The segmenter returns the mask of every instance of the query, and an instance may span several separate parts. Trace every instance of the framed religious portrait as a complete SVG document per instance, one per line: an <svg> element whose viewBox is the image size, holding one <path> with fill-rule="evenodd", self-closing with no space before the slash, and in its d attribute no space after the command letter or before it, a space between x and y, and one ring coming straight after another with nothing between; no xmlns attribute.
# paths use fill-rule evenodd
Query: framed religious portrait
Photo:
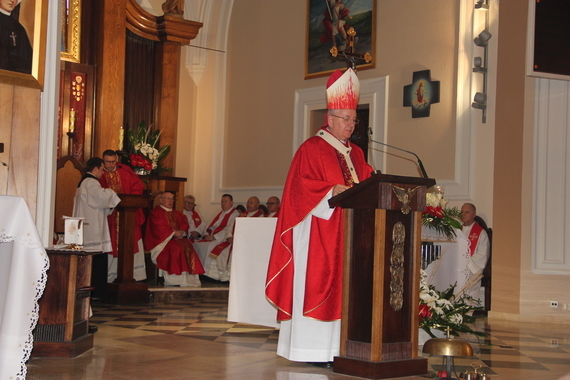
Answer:
<svg viewBox="0 0 570 380"><path fill-rule="evenodd" d="M47 20L48 0L14 0L12 1L0 1L0 83L43 89Z"/></svg>
<svg viewBox="0 0 570 380"><path fill-rule="evenodd" d="M306 32L305 67L305 79L327 76L337 69L343 69L348 67L347 60L351 60L355 67L359 70L375 68L375 62L374 56L376 28L376 0L308 0L308 11Z"/></svg>

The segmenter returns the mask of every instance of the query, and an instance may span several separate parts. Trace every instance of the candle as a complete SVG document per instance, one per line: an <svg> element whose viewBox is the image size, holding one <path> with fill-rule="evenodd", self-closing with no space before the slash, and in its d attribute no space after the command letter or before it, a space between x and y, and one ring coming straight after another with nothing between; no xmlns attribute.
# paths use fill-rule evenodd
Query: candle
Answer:
<svg viewBox="0 0 570 380"><path fill-rule="evenodd" d="M123 149L124 137L124 130L122 126L121 127L119 131L119 146L118 150L122 150Z"/></svg>
<svg viewBox="0 0 570 380"><path fill-rule="evenodd" d="M69 132L73 133L74 132L76 117L76 111L72 107L70 111L69 124Z"/></svg>

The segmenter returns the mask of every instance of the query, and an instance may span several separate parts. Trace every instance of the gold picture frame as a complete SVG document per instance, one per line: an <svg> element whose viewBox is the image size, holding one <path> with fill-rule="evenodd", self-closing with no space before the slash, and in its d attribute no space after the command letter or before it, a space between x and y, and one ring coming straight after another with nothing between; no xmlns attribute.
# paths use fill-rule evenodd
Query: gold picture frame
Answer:
<svg viewBox="0 0 570 380"><path fill-rule="evenodd" d="M377 0L346 1L320 0L307 0L307 6L305 60L305 74L304 79L309 79L328 76L337 69L346 69L347 63L342 52L348 50L351 43L347 40L351 27L356 35L355 52L363 56L367 54L370 60L368 61L362 58L356 59L356 69L362 70L375 68L376 20ZM333 48L338 49L333 57Z"/></svg>
<svg viewBox="0 0 570 380"><path fill-rule="evenodd" d="M61 60L79 63L80 61L80 48L81 26L81 0L60 0L60 4L62 24L62 48L60 56Z"/></svg>
<svg viewBox="0 0 570 380"><path fill-rule="evenodd" d="M22 72L8 68L4 69L0 69L0 83L34 88L43 89L47 24L48 0L24 0L16 7L20 7L17 12L19 13L17 22L25 29L32 50L31 67L30 73ZM18 36L12 33L16 39Z"/></svg>

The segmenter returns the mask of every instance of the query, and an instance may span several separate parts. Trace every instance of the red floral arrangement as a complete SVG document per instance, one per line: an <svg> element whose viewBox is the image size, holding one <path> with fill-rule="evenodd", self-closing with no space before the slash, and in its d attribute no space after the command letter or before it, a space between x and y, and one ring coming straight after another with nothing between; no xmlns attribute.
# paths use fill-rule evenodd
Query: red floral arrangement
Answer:
<svg viewBox="0 0 570 380"><path fill-rule="evenodd" d="M146 170L150 171L153 169L153 165L150 159L149 159L145 157L141 154L130 154L129 158L132 166L137 167L141 167L145 169Z"/></svg>
<svg viewBox="0 0 570 380"><path fill-rule="evenodd" d="M422 225L426 226L435 230L440 234L445 235L449 240L453 240L456 236L454 229L461 229L461 224L459 221L461 216L461 212L457 207L449 208L446 207L447 201L442 198L438 198L435 194L430 193L426 194L426 209L422 214Z"/></svg>
<svg viewBox="0 0 570 380"><path fill-rule="evenodd" d="M444 218L444 213L442 207L440 206L435 207L431 206L427 206L425 212L423 212L423 215L430 215L437 218Z"/></svg>

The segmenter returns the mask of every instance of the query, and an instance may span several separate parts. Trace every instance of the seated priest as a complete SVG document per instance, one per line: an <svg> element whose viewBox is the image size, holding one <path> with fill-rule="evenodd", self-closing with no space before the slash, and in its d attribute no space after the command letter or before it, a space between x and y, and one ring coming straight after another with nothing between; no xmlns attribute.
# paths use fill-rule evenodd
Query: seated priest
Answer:
<svg viewBox="0 0 570 380"><path fill-rule="evenodd" d="M182 287L197 287L201 286L199 275L204 273L204 270L190 240L186 236L189 227L187 218L180 212L173 209L174 197L172 193L166 192L160 195L160 204L151 211L147 220L146 233L144 241L146 250L150 250L152 260L158 267L166 285L173 286L178 285Z"/></svg>
<svg viewBox="0 0 570 380"><path fill-rule="evenodd" d="M228 230L225 241L223 241L214 247L209 254L209 266L205 267L206 275L211 278L223 282L229 281L231 269L231 256L234 232L235 232L235 218L232 223L228 226ZM254 196L249 198L246 204L246 211L240 214L238 217L264 217L264 213L260 207L260 201L258 197Z"/></svg>
<svg viewBox="0 0 570 380"><path fill-rule="evenodd" d="M216 257L221 253L209 255L219 244L225 242L232 227L235 219L240 214L233 205L233 197L229 194L224 194L221 199L221 205L222 211L220 211L208 226L202 240L193 243L204 268L209 270L213 261L212 256ZM221 278L217 270L212 270L205 274L215 280L229 281L223 277ZM217 268L215 261L214 268Z"/></svg>
<svg viewBox="0 0 570 380"><path fill-rule="evenodd" d="M186 195L184 198L184 205L183 214L187 217L189 224L188 234L188 238L193 240L197 240L201 238L204 234L206 229L206 225L201 216L195 209L196 205L195 197L192 195Z"/></svg>
<svg viewBox="0 0 570 380"><path fill-rule="evenodd" d="M269 213L265 216L268 217L278 217L280 208L280 200L279 198L275 196L270 196L272 197L269 197L266 203Z"/></svg>
<svg viewBox="0 0 570 380"><path fill-rule="evenodd" d="M468 271L468 279L466 283L466 293L475 299L481 300L481 277L489 257L490 249L489 239L485 230L475 221L476 213L476 208L474 204L470 203L465 203L461 208L461 219L463 224L462 231L465 237L469 242L469 251L470 257L467 265Z"/></svg>

